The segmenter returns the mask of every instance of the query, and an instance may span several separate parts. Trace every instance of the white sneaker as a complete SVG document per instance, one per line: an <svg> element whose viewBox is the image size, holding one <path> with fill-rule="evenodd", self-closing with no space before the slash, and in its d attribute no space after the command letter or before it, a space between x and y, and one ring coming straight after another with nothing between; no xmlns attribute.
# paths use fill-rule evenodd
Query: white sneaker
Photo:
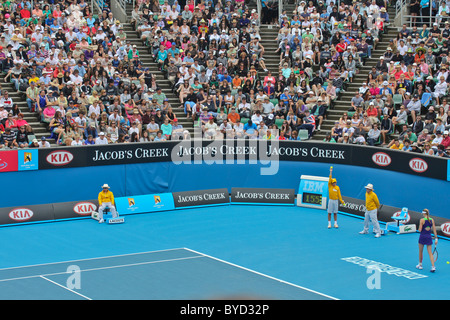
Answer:
<svg viewBox="0 0 450 320"><path fill-rule="evenodd" d="M100 223L104 223L104 219L100 219L99 222Z"/></svg>
<svg viewBox="0 0 450 320"><path fill-rule="evenodd" d="M436 270L435 266L432 266L430 272L434 273Z"/></svg>
<svg viewBox="0 0 450 320"><path fill-rule="evenodd" d="M338 228L338 224L336 222L334 225L334 228Z"/></svg>
<svg viewBox="0 0 450 320"><path fill-rule="evenodd" d="M422 264L419 263L416 267L417 269L422 270L423 269Z"/></svg>
<svg viewBox="0 0 450 320"><path fill-rule="evenodd" d="M368 234L368 231L364 230L363 230L358 233L360 234Z"/></svg>
<svg viewBox="0 0 450 320"><path fill-rule="evenodd" d="M376 233L375 238L378 238L382 235L380 233Z"/></svg>

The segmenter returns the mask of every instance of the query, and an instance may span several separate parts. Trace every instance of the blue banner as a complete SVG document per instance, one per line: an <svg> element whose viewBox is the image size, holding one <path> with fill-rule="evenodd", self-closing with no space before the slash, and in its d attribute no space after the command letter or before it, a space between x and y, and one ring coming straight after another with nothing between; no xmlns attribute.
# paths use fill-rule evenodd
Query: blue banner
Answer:
<svg viewBox="0 0 450 320"><path fill-rule="evenodd" d="M171 193L161 193L159 194L144 195L125 197L120 197L115 199L116 207L120 215L132 214L137 213L145 213L159 211L175 210L173 197Z"/></svg>
<svg viewBox="0 0 450 320"><path fill-rule="evenodd" d="M21 171L34 170L38 170L39 158L38 160L39 154L39 153L37 149L26 149L24 150L18 150L18 170Z"/></svg>

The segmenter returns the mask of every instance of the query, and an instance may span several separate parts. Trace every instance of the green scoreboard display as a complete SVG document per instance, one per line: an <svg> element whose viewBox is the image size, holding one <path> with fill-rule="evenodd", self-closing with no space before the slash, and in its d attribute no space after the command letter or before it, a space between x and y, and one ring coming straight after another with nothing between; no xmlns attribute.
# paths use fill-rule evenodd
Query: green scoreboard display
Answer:
<svg viewBox="0 0 450 320"><path fill-rule="evenodd" d="M328 193L328 177L320 177L316 176L302 175L300 178L300 182L297 197L297 206L322 209L326 209L327 205Z"/></svg>

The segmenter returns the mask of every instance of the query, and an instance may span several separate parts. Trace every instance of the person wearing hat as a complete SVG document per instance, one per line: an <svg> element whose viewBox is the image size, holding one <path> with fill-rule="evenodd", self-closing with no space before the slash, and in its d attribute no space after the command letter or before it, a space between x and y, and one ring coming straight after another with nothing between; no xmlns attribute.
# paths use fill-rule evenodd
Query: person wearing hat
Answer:
<svg viewBox="0 0 450 320"><path fill-rule="evenodd" d="M118 214L115 207L115 202L113 193L110 190L110 188L108 184L104 184L102 187L102 191L99 193L98 198L99 207L98 211L99 223L103 223L104 222L103 215L103 211L107 208L109 208L113 217L113 218L117 218Z"/></svg>
<svg viewBox="0 0 450 320"><path fill-rule="evenodd" d="M328 207L327 212L328 210L328 228L331 228L331 216L333 213L334 217L334 227L338 229L337 219L337 215L339 208L339 201L342 205L346 205L342 198L339 186L337 186L337 180L334 178L332 176L333 167L330 167L330 171L328 185L329 196Z"/></svg>
<svg viewBox="0 0 450 320"><path fill-rule="evenodd" d="M369 221L371 221L373 225L373 229L376 238L379 238L381 234L381 229L377 217L377 211L380 207L380 203L376 194L375 194L373 185L369 183L365 187L366 191L365 196L365 205L366 207L364 223L364 229L358 233L363 234L368 234L369 226Z"/></svg>
<svg viewBox="0 0 450 320"><path fill-rule="evenodd" d="M41 148L45 147L47 148L51 147L50 143L47 141L45 137L42 137L40 141L38 143L38 147Z"/></svg>
<svg viewBox="0 0 450 320"><path fill-rule="evenodd" d="M432 238L432 232L434 235L434 242L437 246L438 241L436 229L435 222L430 216L428 209L423 209L422 214L423 218L420 219L419 224L418 231L420 234L418 242L419 246L419 262L416 268L420 270L424 269L422 268L423 255L423 249L426 245L431 264L431 268L430 272L435 272L436 268L435 267L435 262L434 257L432 253L432 246L433 242Z"/></svg>

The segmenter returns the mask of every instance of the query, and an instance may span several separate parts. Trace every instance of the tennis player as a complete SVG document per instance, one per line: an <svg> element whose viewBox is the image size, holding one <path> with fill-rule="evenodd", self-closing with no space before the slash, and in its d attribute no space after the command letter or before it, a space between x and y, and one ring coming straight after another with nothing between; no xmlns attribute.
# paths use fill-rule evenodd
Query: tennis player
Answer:
<svg viewBox="0 0 450 320"><path fill-rule="evenodd" d="M377 217L377 210L379 209L380 205L379 201L377 196L373 190L374 189L372 183L365 186L366 191L365 198L365 203L366 209L364 223L364 229L359 234L368 234L369 226L369 221L372 221L373 226L373 230L375 233L375 237L378 238L381 236L381 231L379 223Z"/></svg>
<svg viewBox="0 0 450 320"><path fill-rule="evenodd" d="M337 180L334 178L332 176L333 167L330 167L330 172L328 184L329 197L328 206L328 228L331 228L331 215L334 214L334 227L338 229L337 219L337 215L339 208L339 202L340 202L344 205L345 203L342 198L339 186L337 186Z"/></svg>
<svg viewBox="0 0 450 320"><path fill-rule="evenodd" d="M427 246L427 251L429 255L432 267L430 271L435 273L436 267L435 269L434 258L432 252L432 238L431 231L433 232L436 246L438 241L435 224L434 220L430 217L428 209L423 209L422 213L424 217L420 221L418 231L420 232L419 241L419 264L415 267L421 270L423 269L422 265L423 257L423 250L424 246Z"/></svg>
<svg viewBox="0 0 450 320"><path fill-rule="evenodd" d="M108 184L104 184L102 187L102 191L101 191L98 196L99 208L98 214L99 212L99 223L103 223L104 222L103 215L103 211L107 208L109 208L113 218L117 218L118 216L117 212L115 208L115 204L114 197L113 193L109 190L110 188Z"/></svg>

